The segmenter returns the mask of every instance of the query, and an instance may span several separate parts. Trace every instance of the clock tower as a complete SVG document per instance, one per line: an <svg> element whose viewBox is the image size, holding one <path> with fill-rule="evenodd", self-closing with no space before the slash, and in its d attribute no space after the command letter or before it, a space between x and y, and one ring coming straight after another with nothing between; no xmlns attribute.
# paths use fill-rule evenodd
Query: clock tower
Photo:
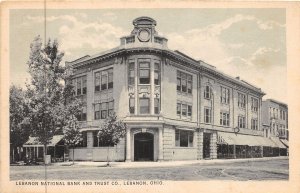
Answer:
<svg viewBox="0 0 300 193"><path fill-rule="evenodd" d="M129 36L123 37L121 39L121 47L122 45L131 46L151 46L149 47L156 46L167 47L167 39L161 36L159 36L155 29L156 24L157 24L155 20L149 17L144 16L140 17L139 17L134 20L133 21L134 28Z"/></svg>

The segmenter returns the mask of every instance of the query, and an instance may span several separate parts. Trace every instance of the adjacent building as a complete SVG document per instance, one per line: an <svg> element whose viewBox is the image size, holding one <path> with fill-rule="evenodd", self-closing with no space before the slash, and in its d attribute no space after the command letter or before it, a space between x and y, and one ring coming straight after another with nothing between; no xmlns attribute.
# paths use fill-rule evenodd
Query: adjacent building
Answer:
<svg viewBox="0 0 300 193"><path fill-rule="evenodd" d="M267 99L262 102L262 122L265 127L264 132L265 137L271 138L274 141L278 142L279 139L285 145L280 148L283 149L279 152L282 156L286 154L286 150L289 146L288 141L288 105L282 102L272 99Z"/></svg>
<svg viewBox="0 0 300 193"><path fill-rule="evenodd" d="M107 159L107 148L97 139L97 132L105 119L113 112L117 113L118 118L123 120L127 125L126 136L119 144L114 147L109 148L109 159L117 161L161 161L227 158L262 157L266 148L279 148L269 138L265 137L262 125L262 98L265 94L261 89L243 80L229 76L219 71L213 66L202 61L196 60L180 52L168 49L168 39L158 34L155 28L156 21L148 17L139 17L133 21L133 30L129 35L120 38L120 46L102 53L92 56L88 55L71 62L66 62L66 65L72 66L73 82L75 94L86 104L79 118L83 137L82 147L76 147L74 156L76 160L82 160L103 161Z"/></svg>

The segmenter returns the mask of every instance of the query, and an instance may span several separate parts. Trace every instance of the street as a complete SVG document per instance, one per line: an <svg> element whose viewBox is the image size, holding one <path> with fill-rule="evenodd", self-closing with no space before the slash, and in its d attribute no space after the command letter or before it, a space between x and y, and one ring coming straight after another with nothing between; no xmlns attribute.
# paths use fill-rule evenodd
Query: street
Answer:
<svg viewBox="0 0 300 193"><path fill-rule="evenodd" d="M229 162L206 164L193 164L177 166L151 167L124 168L120 167L108 167L73 165L75 166L58 166L51 165L46 167L47 172L45 176L45 166L10 166L10 179L15 181L18 180L44 180L46 175L48 180L125 180L170 180L174 181L203 180L237 180L241 181L250 180L288 180L289 176L289 167L288 158L283 159L257 160L234 162L236 163Z"/></svg>

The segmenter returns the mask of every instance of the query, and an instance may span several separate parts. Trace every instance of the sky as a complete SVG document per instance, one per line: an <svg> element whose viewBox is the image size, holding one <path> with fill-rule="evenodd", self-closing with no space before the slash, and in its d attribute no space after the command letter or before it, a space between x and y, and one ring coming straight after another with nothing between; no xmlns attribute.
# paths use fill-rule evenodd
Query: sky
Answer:
<svg viewBox="0 0 300 193"><path fill-rule="evenodd" d="M161 35L168 38L168 47L172 50L178 50L197 60L201 60L215 66L221 71L234 77L238 76L242 79L260 88L266 93L263 99L270 98L286 102L287 98L287 91L286 86L287 82L286 45L286 26L285 9L200 9L195 9L81 9L75 10L53 9L47 11L46 37L58 40L60 48L65 54L63 61L71 61L86 55L92 55L119 46L121 36L129 35L133 28L132 21L136 18L142 16L149 16L157 21L156 31ZM27 62L29 57L30 45L36 35L40 35L44 40L44 10L17 9L19 10L10 10L10 83L24 87L29 78Z"/></svg>

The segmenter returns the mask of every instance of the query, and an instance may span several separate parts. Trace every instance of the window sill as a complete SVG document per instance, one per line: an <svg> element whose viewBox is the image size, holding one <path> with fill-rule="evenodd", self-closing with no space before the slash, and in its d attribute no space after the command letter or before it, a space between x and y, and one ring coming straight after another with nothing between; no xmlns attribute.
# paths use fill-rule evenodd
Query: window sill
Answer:
<svg viewBox="0 0 300 193"><path fill-rule="evenodd" d="M107 89L98 91L93 91L96 93L103 93L101 92L105 93L103 92L108 92L113 90L113 88L109 88L111 89Z"/></svg>
<svg viewBox="0 0 300 193"><path fill-rule="evenodd" d="M177 149L198 149L195 147L185 147L175 146L172 148Z"/></svg>
<svg viewBox="0 0 300 193"><path fill-rule="evenodd" d="M194 95L191 93L190 93L179 91L177 89L177 94L179 95L183 95L191 97Z"/></svg>

